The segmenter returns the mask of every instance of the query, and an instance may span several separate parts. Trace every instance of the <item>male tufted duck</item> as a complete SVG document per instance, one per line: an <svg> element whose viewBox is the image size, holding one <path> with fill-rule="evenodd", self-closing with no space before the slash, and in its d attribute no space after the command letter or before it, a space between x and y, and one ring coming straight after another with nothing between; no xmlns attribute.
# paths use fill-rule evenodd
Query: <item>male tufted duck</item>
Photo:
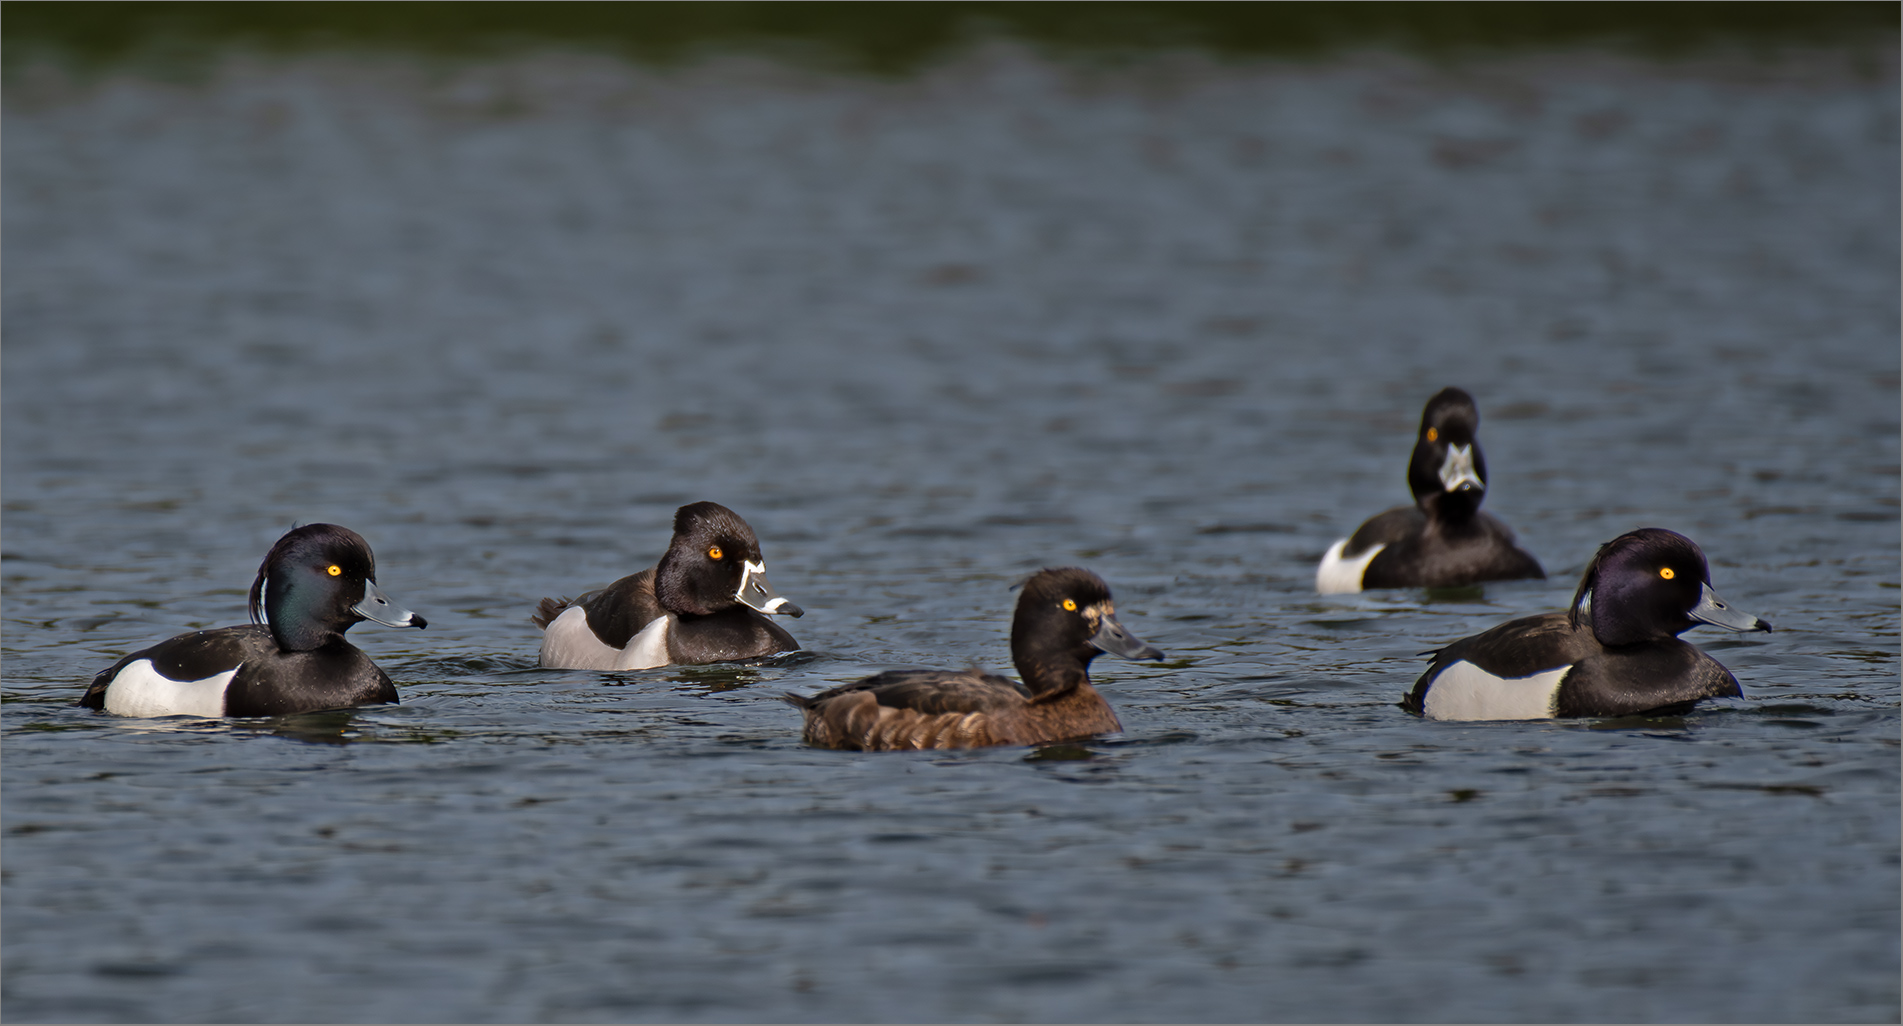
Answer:
<svg viewBox="0 0 1903 1026"><path fill-rule="evenodd" d="M78 705L124 716L266 716L398 702L392 679L343 637L349 626L366 619L391 627L426 627L424 618L394 604L377 586L374 557L365 540L350 529L322 523L297 528L284 535L266 555L248 594L251 624L186 633L128 655L94 678Z"/></svg>
<svg viewBox="0 0 1903 1026"><path fill-rule="evenodd" d="M1712 590L1706 558L1695 542L1668 530L1648 528L1627 533L1602 546L1585 572L1569 610L1513 620L1440 649L1401 706L1429 719L1474 720L1624 715L1682 709L1703 698L1741 695L1738 681L1722 664L1676 636L1701 622L1735 631L1772 631L1770 623L1727 606Z"/></svg>
<svg viewBox="0 0 1903 1026"><path fill-rule="evenodd" d="M1408 479L1417 504L1391 509L1368 520L1350 537L1336 541L1326 554L1316 572L1316 590L1322 594L1356 592L1366 588L1447 587L1493 580L1545 578L1537 559L1516 546L1513 533L1501 520L1479 510L1487 484L1486 464L1476 437L1479 416L1473 399L1461 389L1448 387L1431 398L1424 409L1418 439L1409 464Z"/></svg>

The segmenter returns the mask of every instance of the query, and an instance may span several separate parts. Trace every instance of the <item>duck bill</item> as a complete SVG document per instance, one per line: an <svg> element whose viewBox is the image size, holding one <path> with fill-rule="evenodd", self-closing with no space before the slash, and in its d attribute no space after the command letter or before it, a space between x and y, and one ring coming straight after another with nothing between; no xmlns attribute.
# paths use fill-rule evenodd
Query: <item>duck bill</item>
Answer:
<svg viewBox="0 0 1903 1026"><path fill-rule="evenodd" d="M1160 659L1165 655L1162 651L1144 642L1132 634L1118 622L1114 615L1107 614L1102 617L1098 631L1090 638L1090 644L1105 652L1129 660Z"/></svg>
<svg viewBox="0 0 1903 1026"><path fill-rule="evenodd" d="M1475 470L1472 446L1450 445L1446 456L1438 473L1446 492L1485 490L1485 485Z"/></svg>
<svg viewBox="0 0 1903 1026"><path fill-rule="evenodd" d="M410 627L421 629L427 627L427 621L419 615L395 603L372 581L365 581L365 597L351 608L359 616L386 626L399 628Z"/></svg>
<svg viewBox="0 0 1903 1026"><path fill-rule="evenodd" d="M1740 632L1757 631L1771 632L1773 628L1768 622L1751 614L1736 610L1720 599L1707 583L1701 586L1700 601L1686 614L1694 621Z"/></svg>
<svg viewBox="0 0 1903 1026"><path fill-rule="evenodd" d="M778 595L766 577L764 563L745 562L741 583L735 595L737 601L761 613L771 615L786 615L796 618L803 616L803 609L789 600Z"/></svg>

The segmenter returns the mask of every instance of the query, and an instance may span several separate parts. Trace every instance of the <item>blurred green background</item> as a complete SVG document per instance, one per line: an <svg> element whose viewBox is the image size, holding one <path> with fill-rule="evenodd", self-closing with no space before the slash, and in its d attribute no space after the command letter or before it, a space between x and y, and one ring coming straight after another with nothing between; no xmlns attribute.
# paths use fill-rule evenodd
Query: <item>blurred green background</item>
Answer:
<svg viewBox="0 0 1903 1026"><path fill-rule="evenodd" d="M52 56L83 65L195 61L211 50L234 47L276 52L317 48L383 49L453 56L483 56L531 46L597 50L665 64L718 52L750 51L869 72L904 72L973 42L1003 36L1071 57L1109 56L1174 47L1198 49L1229 57L1311 58L1353 49L1389 49L1440 57L1534 49L1617 48L1663 57L1725 49L1764 54L1789 46L1896 47L1900 25L1897 3L1466 3L949 2L865 3L823 2L405 2L16 2L5 2L0 36L6 65Z"/></svg>

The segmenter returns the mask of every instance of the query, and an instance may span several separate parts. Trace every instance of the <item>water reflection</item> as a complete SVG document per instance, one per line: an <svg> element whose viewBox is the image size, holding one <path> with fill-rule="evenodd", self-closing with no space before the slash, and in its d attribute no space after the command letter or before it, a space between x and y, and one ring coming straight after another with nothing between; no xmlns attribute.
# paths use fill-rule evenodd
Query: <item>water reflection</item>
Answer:
<svg viewBox="0 0 1903 1026"><path fill-rule="evenodd" d="M1067 743L1039 746L1024 758L1026 762L1069 762L1090 760L1098 758L1098 754L1090 748L1082 744Z"/></svg>
<svg viewBox="0 0 1903 1026"><path fill-rule="evenodd" d="M366 709L346 709L290 715L263 720L228 720L234 733L247 733L321 745L343 746L362 743L375 744L432 745L452 742L465 736L464 732L439 726L393 723L375 716L374 712Z"/></svg>
<svg viewBox="0 0 1903 1026"><path fill-rule="evenodd" d="M766 680L778 680L783 674L779 672L813 663L824 658L822 654L805 649L766 659L741 663L726 663L696 666L676 666L667 668L662 678L678 685L674 690L710 695L748 687Z"/></svg>
<svg viewBox="0 0 1903 1026"><path fill-rule="evenodd" d="M360 717L356 709L304 713L277 717L261 725L253 721L235 721L236 729L314 744L346 745L363 739L363 733L356 725Z"/></svg>

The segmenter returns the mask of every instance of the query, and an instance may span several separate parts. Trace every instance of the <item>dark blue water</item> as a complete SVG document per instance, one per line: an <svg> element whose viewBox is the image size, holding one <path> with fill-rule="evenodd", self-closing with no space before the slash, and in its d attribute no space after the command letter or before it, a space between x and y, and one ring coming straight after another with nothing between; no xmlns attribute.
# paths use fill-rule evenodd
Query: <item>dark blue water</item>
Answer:
<svg viewBox="0 0 1903 1026"><path fill-rule="evenodd" d="M1533 57L1434 68L1377 58L1288 66L1161 58L1115 70L1065 68L1003 49L888 82L733 60L656 73L590 57L439 66L326 57L235 64L200 81L24 75L6 91L4 182L4 791L4 1015L24 1020L1895 1020L1899 1013L1899 99L1894 62L1861 73L1830 53L1776 64ZM1562 607L1597 544L1643 524L1675 528L1703 544L1722 595L1779 627L1751 637L1693 632L1747 691L1678 719L1428 724L1395 709L1429 649L1509 617ZM345 523L376 547L381 585L432 621L429 631L351 633L400 683L403 705L266 721L119 720L70 707L89 677L125 652L187 629L238 622L261 553L295 520ZM1005 666L1012 582L1058 564L1087 564L1112 583L1123 621L1172 660L1097 665L1127 732L1087 744L956 753L860 754L806 749L781 691L812 692L890 665ZM754 525L806 652L771 664L607 673L536 670L535 600L603 584L659 557L675 506L708 498ZM1406 500L1405 463L1422 401L1448 383L1478 397L1495 511L1552 577L1451 593L1312 594L1314 561L1366 516Z"/></svg>

